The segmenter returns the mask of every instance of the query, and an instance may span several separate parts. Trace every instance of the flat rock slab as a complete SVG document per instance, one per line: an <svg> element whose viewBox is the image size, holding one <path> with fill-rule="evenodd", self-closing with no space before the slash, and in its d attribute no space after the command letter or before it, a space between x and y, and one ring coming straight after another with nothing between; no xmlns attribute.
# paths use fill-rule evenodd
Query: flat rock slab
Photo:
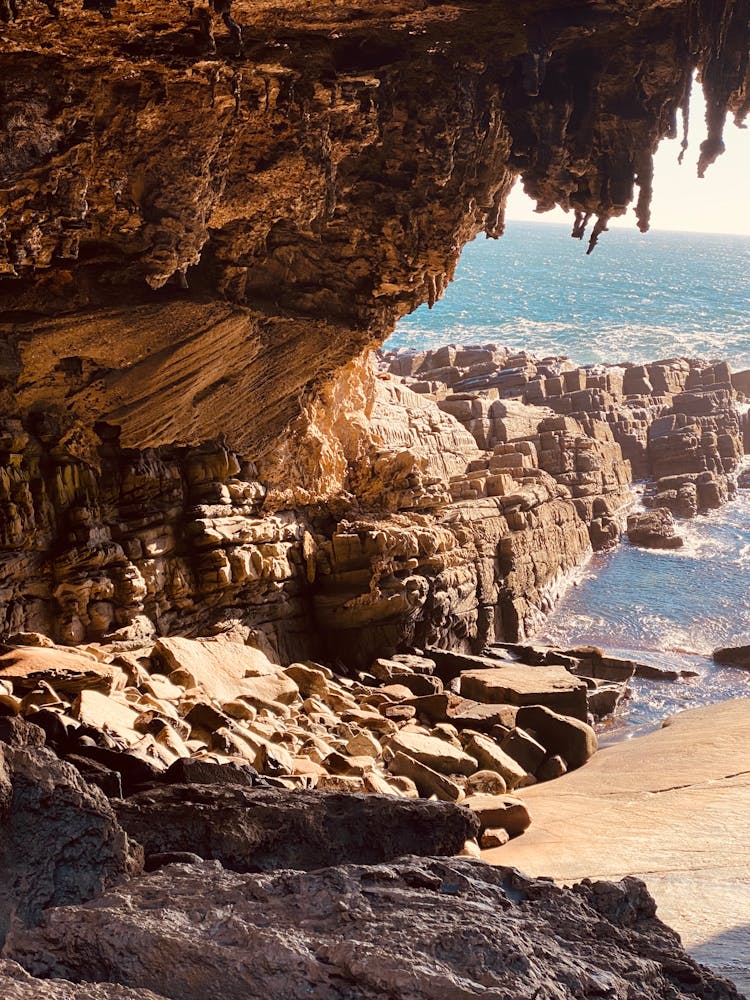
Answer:
<svg viewBox="0 0 750 1000"><path fill-rule="evenodd" d="M654 917L654 903L639 880L579 886L572 891L474 860L406 858L389 866L339 866L312 873L282 872L250 875L224 871L217 863L169 866L156 874L125 883L92 904L49 911L38 931L16 930L9 939L7 953L37 975L93 980L114 979L179 1000L273 998L331 1000L457 1000L480 997L496 1000L636 997L640 1000L740 1000L735 989L692 962L683 952L676 935Z"/></svg>
<svg viewBox="0 0 750 1000"><path fill-rule="evenodd" d="M218 859L224 866L240 872L262 871L283 868L309 870L343 862L365 864L382 862L405 854L450 855L460 852L466 840L476 836L479 821L469 810L449 803L386 796L244 788L240 786L174 785L151 789L112 803L120 823L144 849L147 857L160 853L191 852L207 859Z"/></svg>
<svg viewBox="0 0 750 1000"><path fill-rule="evenodd" d="M494 863L516 865L528 873L549 875L566 884L585 876L614 879L631 873L644 878L657 901L660 916L681 934L684 944L694 957L736 982L743 991L750 992L750 698L681 713L663 730L601 750L581 769L550 783L524 789L524 799L535 821L524 837L483 856Z"/></svg>
<svg viewBox="0 0 750 1000"><path fill-rule="evenodd" d="M125 672L117 666L104 664L92 657L78 652L58 648L36 647L0 647L0 679L12 681L15 687L22 689L33 689L41 679L50 684L55 690L69 694L89 688L99 688L108 692L125 686L127 679Z"/></svg>
<svg viewBox="0 0 750 1000"><path fill-rule="evenodd" d="M534 666L512 663L503 666L467 671L460 675L461 695L474 701L493 704L532 705L542 705L562 714L586 721L587 715L587 684L561 666Z"/></svg>

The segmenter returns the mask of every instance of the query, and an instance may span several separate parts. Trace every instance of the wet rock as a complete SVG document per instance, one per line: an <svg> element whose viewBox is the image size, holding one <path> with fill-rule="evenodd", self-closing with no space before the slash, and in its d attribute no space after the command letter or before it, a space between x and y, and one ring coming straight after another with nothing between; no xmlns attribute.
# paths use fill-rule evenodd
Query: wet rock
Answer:
<svg viewBox="0 0 750 1000"><path fill-rule="evenodd" d="M722 665L750 669L750 645L742 645L742 646L718 648L713 652L712 657L715 662Z"/></svg>
<svg viewBox="0 0 750 1000"><path fill-rule="evenodd" d="M675 533L674 520L671 511L666 508L655 508L649 511L628 515L627 528L628 540L634 545L646 548L653 548L674 549L683 547L684 540Z"/></svg>
<svg viewBox="0 0 750 1000"><path fill-rule="evenodd" d="M281 868L312 869L343 862L366 864L390 859L407 853L454 854L476 833L476 820L468 810L442 802L417 801L373 795L359 795L206 785L177 785L156 787L114 803L115 812L124 829L145 848L146 855L188 850L202 857L220 860L224 866L243 872Z"/></svg>

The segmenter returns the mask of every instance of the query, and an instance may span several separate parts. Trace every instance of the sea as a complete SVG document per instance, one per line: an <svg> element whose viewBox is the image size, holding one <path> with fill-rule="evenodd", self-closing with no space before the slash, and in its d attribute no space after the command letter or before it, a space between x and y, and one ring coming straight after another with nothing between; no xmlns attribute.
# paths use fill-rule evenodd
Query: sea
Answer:
<svg viewBox="0 0 750 1000"><path fill-rule="evenodd" d="M448 344L497 343L543 355L566 355L579 364L626 361L640 363L678 356L727 360L735 371L750 368L750 236L655 232L644 234L616 227L604 235L592 255L585 255L585 243L571 240L569 228L557 224L509 221L500 241L479 239L466 246L445 296L430 311L425 305L403 319L385 346L423 349ZM571 578L567 593L533 640L563 646L593 643L615 654L666 668L694 671L697 676L674 682L635 680L631 696L599 736L603 742L614 742L658 727L665 718L680 710L750 694L750 671L717 667L710 658L714 647L750 643L750 490L740 488L736 498L719 511L678 524L686 542L682 549L666 552L637 549L624 540L614 551L596 555Z"/></svg>

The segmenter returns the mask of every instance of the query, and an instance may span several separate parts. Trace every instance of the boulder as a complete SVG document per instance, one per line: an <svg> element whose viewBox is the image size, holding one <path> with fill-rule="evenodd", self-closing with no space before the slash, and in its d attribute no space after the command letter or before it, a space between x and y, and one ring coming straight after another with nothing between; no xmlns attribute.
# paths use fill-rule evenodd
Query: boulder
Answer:
<svg viewBox="0 0 750 1000"><path fill-rule="evenodd" d="M0 944L4 938L12 916L29 925L35 924L46 907L67 905L90 899L124 876L141 869L142 855L120 826L104 794L97 788L88 785L77 771L44 748L19 748L0 743Z"/></svg>
<svg viewBox="0 0 750 1000"><path fill-rule="evenodd" d="M294 680L280 666L273 664L261 650L239 644L205 640L194 640L178 637L159 639L152 653L153 660L162 665L172 681L184 687L198 687L220 704L233 701L241 696L264 707L271 703L288 704L298 696L299 689Z"/></svg>
<svg viewBox="0 0 750 1000"><path fill-rule="evenodd" d="M477 793L481 793L493 795L501 795L507 793L507 787L505 781L500 774L493 770L481 770L476 772L467 779L465 790L466 795L471 795Z"/></svg>
<svg viewBox="0 0 750 1000"><path fill-rule="evenodd" d="M120 823L144 848L147 855L186 851L221 861L224 866L241 872L269 870L275 868L312 869L339 863L369 864L408 854L452 854L460 850L465 840L477 835L477 820L469 811L453 804L370 795L362 795L205 785L174 785L153 788L113 804Z"/></svg>
<svg viewBox="0 0 750 1000"><path fill-rule="evenodd" d="M562 756L569 770L583 765L596 751L598 744L596 735L592 727L578 719L567 717L554 712L544 706L530 706L519 709L518 718L519 725L530 732L549 754Z"/></svg>
<svg viewBox="0 0 750 1000"><path fill-rule="evenodd" d="M493 795L480 793L469 796L464 801L464 805L477 815L482 830L493 828L501 828L507 831L509 837L519 836L530 826L531 820L527 806L519 799L509 795Z"/></svg>
<svg viewBox="0 0 750 1000"><path fill-rule="evenodd" d="M448 720L459 729L470 729L488 733L500 725L509 730L514 726L518 707L514 705L496 704L483 704L479 702L464 699L458 707L448 713Z"/></svg>
<svg viewBox="0 0 750 1000"><path fill-rule="evenodd" d="M445 775L439 773L426 765L399 750L388 764L388 769L391 774L407 777L414 782L421 795L427 797L436 796L439 800L456 802L463 798L463 792L460 786Z"/></svg>
<svg viewBox="0 0 750 1000"><path fill-rule="evenodd" d="M530 774L535 774L547 754L546 749L528 733L524 729L515 728L501 741L501 748L507 755L517 762L523 770Z"/></svg>
<svg viewBox="0 0 750 1000"><path fill-rule="evenodd" d="M653 548L674 549L682 547L684 543L683 537L677 535L675 531L673 514L668 508L658 507L647 511L630 514L627 519L627 531L628 539L631 544L646 548Z"/></svg>
<svg viewBox="0 0 750 1000"><path fill-rule="evenodd" d="M31 647L24 646L17 648L0 647L0 680L13 681L14 689L31 690L41 681L46 681L58 692L74 695L84 689L94 688L108 694L126 685L127 674L118 667L104 664L88 654L63 648Z"/></svg>
<svg viewBox="0 0 750 1000"><path fill-rule="evenodd" d="M502 777L508 790L512 790L527 777L527 770L492 740L486 736L477 733L469 735L464 744L464 748L471 756L475 758L482 769L495 771Z"/></svg>
<svg viewBox="0 0 750 1000"><path fill-rule="evenodd" d="M587 684L558 665L537 666L509 663L505 666L465 672L460 677L461 694L466 698L490 704L543 705L554 711L577 718L583 721L587 718Z"/></svg>
<svg viewBox="0 0 750 1000"><path fill-rule="evenodd" d="M750 669L750 645L719 648L712 653L713 661L721 665L736 667L746 669Z"/></svg>
<svg viewBox="0 0 750 1000"><path fill-rule="evenodd" d="M95 903L49 911L38 930L13 929L6 953L34 974L94 982L113 980L180 1000L279 998L286 1000L372 1000L379 997L406 1000L487 996L497 1000L537 997L636 997L640 1000L741 1000L737 989L688 957L675 934L655 917L655 905L642 882L634 878L562 888L549 881L530 879L511 868L497 867L475 860L409 858L383 866L339 866L321 871L244 874L225 871L215 862L173 865L129 882Z"/></svg>
<svg viewBox="0 0 750 1000"><path fill-rule="evenodd" d="M477 760L445 740L415 732L401 731L388 741L388 747L395 752L401 752L417 760L441 774L458 774L469 775L478 769Z"/></svg>

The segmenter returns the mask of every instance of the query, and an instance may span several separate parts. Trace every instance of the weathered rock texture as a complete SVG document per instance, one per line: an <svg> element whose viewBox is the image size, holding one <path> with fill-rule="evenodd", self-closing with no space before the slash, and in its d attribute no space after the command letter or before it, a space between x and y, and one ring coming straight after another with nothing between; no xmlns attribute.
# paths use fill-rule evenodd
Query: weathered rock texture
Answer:
<svg viewBox="0 0 750 1000"><path fill-rule="evenodd" d="M133 989L109 983L74 983L58 979L42 981L30 975L17 963L0 959L0 986L4 1000L38 1000L43 997L47 1000L166 1000L149 990Z"/></svg>
<svg viewBox="0 0 750 1000"><path fill-rule="evenodd" d="M0 942L4 939L12 918L28 924L37 923L45 907L74 903L89 899L142 866L142 851L130 843L103 794L87 785L73 767L58 760L51 751L38 747L22 748L0 743Z"/></svg>
<svg viewBox="0 0 750 1000"><path fill-rule="evenodd" d="M467 840L476 837L479 823L469 811L448 803L413 802L378 796L307 792L229 787L179 785L162 788L155 788L114 804L117 817L127 832L145 848L146 856L188 851L206 859L217 859L226 867L239 872L262 871L284 868L309 870L342 863L369 864L390 860L407 854L456 855Z"/></svg>
<svg viewBox="0 0 750 1000"><path fill-rule="evenodd" d="M691 391L648 442L637 414L607 431L570 413L608 411L607 386L564 375L562 401L554 402L558 373L550 372L542 393L526 361L511 378L563 415L534 430L547 436L537 466L509 435L474 444L499 451L466 486L460 460L479 460L465 433L397 386L378 387L355 356L387 335L400 315L443 292L463 243L479 232L500 235L505 196L518 173L543 209L556 202L576 211L575 236L597 215L592 237L639 192L637 210L642 229L648 226L652 152L661 136L675 133L693 70L700 67L711 110L699 168L719 154L725 114L745 115L748 31L745 1L561 3L551 11L530 2L450 5L391 0L345 8L326 0L310 11L293 1L233 5L245 44L221 29L213 52L200 14L177 0L103 4L111 19L70 0L51 5L30 1L0 5L0 24L0 633L36 628L70 644L99 639L131 624L199 634L238 618L268 637L283 660L300 655L299 635L322 635L330 655L352 654L363 616L374 629L367 654L409 637L470 647L527 630L554 597L562 576L589 548L612 542L619 493L627 477L614 442L632 438L633 461L646 450L669 480L674 471L659 442L680 440L689 462L660 492L659 504L697 509L721 499L711 477L715 453L730 464L732 430L716 413L724 388L689 383L695 371L681 363L657 385L650 370L625 372L626 395ZM318 511L300 508L343 491L362 508L390 515L389 525L347 517L346 505ZM501 503L503 470L532 472L518 504ZM452 510L445 525L428 519L450 497L471 499L472 490L485 502ZM382 415L384 393L406 413L399 432ZM547 566L529 555L542 545L554 552ZM498 431L496 402L478 407ZM571 467L558 468L559 444L573 456ZM574 506L560 493L568 476Z"/></svg>
<svg viewBox="0 0 750 1000"><path fill-rule="evenodd" d="M646 1000L702 998L709 1000L740 1000L736 989L690 959L682 950L677 936L655 917L655 905L640 881L583 884L564 890L547 881L527 879L516 871L468 861L407 859L393 865L333 868L310 874L286 872L252 876L226 872L216 863L171 866L157 874L131 882L90 905L50 910L38 931L14 930L6 946L8 957L20 962L33 974L102 982L115 980L131 987L149 988L172 1000L201 1000L218 992L229 1000L244 1000L248 997L401 998L410 1000L487 995L502 1000L538 996L554 998L638 995Z"/></svg>

